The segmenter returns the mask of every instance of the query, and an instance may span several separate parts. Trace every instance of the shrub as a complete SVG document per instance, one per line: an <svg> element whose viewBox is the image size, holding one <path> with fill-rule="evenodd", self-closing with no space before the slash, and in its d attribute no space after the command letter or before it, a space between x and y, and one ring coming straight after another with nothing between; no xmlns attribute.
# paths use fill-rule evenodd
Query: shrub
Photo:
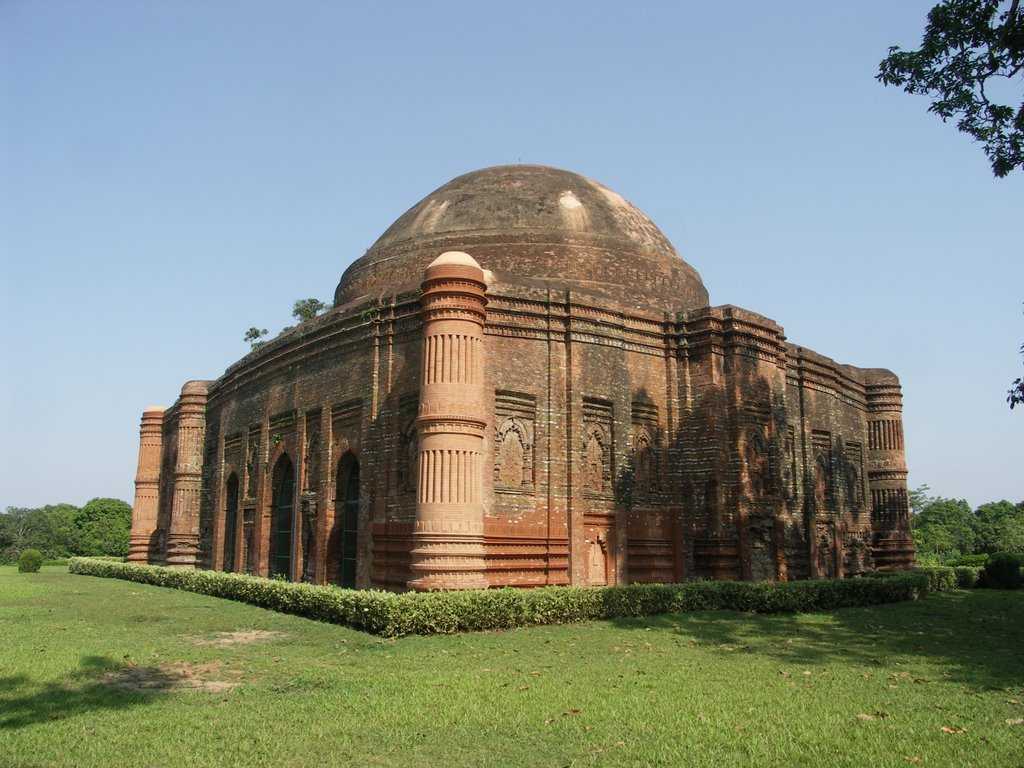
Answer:
<svg viewBox="0 0 1024 768"><path fill-rule="evenodd" d="M928 581L928 590L931 592L941 592L952 591L958 588L957 574L954 568L946 566L925 566L915 568L914 572L921 574L927 577Z"/></svg>
<svg viewBox="0 0 1024 768"><path fill-rule="evenodd" d="M30 573L34 573L39 571L44 559L42 553L36 549L30 548L24 550L20 555L18 561L18 568L19 572Z"/></svg>
<svg viewBox="0 0 1024 768"><path fill-rule="evenodd" d="M785 582L723 582L697 581L678 584L640 584L606 587L543 587L529 590L509 588L452 592L396 593L373 590L356 590L274 580L233 573L179 569L100 560L95 558L72 558L68 567L71 573L115 578L190 591L347 626L385 636L510 629L515 627L700 610L729 610L767 613L816 611L918 599L929 592L930 577L920 573L902 573L883 579L868 578Z"/></svg>
<svg viewBox="0 0 1024 768"><path fill-rule="evenodd" d="M964 589L971 589L977 587L983 568L974 566L958 566L953 568L956 576L956 583L959 588Z"/></svg>
<svg viewBox="0 0 1024 768"><path fill-rule="evenodd" d="M988 554L983 553L981 554L969 554L958 556L945 564L952 567L966 566L979 567L985 566L989 558Z"/></svg>
<svg viewBox="0 0 1024 768"><path fill-rule="evenodd" d="M1012 589L1021 586L1022 580L1021 568L1024 563L1024 556L1007 552L1002 552L991 555L984 569L984 580L986 586L995 588Z"/></svg>

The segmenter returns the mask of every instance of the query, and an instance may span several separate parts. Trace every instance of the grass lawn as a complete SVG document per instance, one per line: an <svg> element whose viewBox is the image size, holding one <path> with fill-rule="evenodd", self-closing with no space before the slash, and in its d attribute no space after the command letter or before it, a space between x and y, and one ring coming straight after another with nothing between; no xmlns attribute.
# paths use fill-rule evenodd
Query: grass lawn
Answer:
<svg viewBox="0 0 1024 768"><path fill-rule="evenodd" d="M413 637L391 640L205 596L120 581L69 575L62 566L27 575L0 567L0 766L171 766L496 765L889 766L1024 766L1024 715L1024 593L983 590L933 596L924 601L800 616L699 613L455 636Z"/></svg>

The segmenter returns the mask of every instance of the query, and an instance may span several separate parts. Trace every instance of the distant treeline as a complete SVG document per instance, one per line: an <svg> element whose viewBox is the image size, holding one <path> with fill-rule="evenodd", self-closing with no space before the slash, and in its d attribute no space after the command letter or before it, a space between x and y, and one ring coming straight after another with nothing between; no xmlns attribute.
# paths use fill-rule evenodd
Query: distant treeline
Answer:
<svg viewBox="0 0 1024 768"><path fill-rule="evenodd" d="M24 548L39 549L47 559L54 559L77 555L102 555L123 556L127 554L132 508L124 501L108 498L95 498L80 508L70 504L57 504L34 508L8 507L0 516L0 562L13 562ZM983 504L973 510L965 500L929 496L929 486L921 486L910 493L913 531L919 562L945 562L965 555L986 554L1003 551L1024 553L1024 502L997 501Z"/></svg>
<svg viewBox="0 0 1024 768"><path fill-rule="evenodd" d="M123 556L127 554L131 521L131 506L124 501L110 498L94 498L81 507L68 504L57 504L34 508L7 507L6 511L0 514L0 563L14 562L23 550L31 548L38 549L46 559L57 559L75 555L102 555Z"/></svg>
<svg viewBox="0 0 1024 768"><path fill-rule="evenodd" d="M985 503L972 510L966 500L929 496L927 485L916 488L910 495L913 534L919 562L946 562L963 556L990 554L997 552L1024 553L1024 501L1016 503L1004 500Z"/></svg>

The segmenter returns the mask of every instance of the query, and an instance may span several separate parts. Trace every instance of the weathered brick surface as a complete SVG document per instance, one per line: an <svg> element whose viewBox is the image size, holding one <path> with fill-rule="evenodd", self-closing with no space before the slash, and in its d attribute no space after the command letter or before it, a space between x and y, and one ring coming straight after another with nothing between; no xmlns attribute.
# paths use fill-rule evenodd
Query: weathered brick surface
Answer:
<svg viewBox="0 0 1024 768"><path fill-rule="evenodd" d="M290 578L404 589L413 581L417 525L425 513L416 493L422 476L424 321L419 289L427 263L452 247L472 254L488 274L482 387L468 400L484 425L480 477L484 581L491 585L587 584L679 580L692 577L793 579L908 567L914 560L909 530L899 382L890 371L849 367L787 341L780 325L756 313L730 306L710 307L701 281L645 216L613 194L571 173L513 168L482 171L478 188L465 176L415 206L342 278L333 310L288 332L232 366L216 382L188 383L181 399L162 414L159 451L140 451L140 491L133 520L133 554L168 561L259 573L286 568Z"/></svg>

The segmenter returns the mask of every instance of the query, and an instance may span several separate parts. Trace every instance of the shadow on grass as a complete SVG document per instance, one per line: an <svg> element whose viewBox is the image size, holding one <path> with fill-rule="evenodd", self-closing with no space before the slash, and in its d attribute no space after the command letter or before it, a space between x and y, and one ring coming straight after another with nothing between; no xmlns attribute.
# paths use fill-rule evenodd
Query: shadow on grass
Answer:
<svg viewBox="0 0 1024 768"><path fill-rule="evenodd" d="M98 656L83 657L79 670L74 672L63 682L32 686L30 679L25 674L0 678L0 730L18 729L34 723L52 721L104 709L122 709L149 703L174 688L178 682L178 677L158 668L145 668L146 688L129 690L119 684L119 671L125 668L112 659ZM30 685L28 692L17 693Z"/></svg>
<svg viewBox="0 0 1024 768"><path fill-rule="evenodd" d="M1024 684L1024 591L979 590L935 595L918 602L837 610L829 613L808 615L758 615L727 613L674 614L612 621L617 627L672 632L702 644L721 646L796 665L855 664L898 672L900 665L916 660L943 665L947 679L981 690L1006 689Z"/></svg>

